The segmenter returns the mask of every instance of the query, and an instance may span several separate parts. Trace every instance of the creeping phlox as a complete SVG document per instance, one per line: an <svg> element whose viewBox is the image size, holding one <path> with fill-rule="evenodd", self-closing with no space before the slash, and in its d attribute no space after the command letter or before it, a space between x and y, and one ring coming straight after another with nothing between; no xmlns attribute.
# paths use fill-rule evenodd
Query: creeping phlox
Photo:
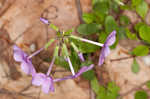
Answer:
<svg viewBox="0 0 150 99"><path fill-rule="evenodd" d="M103 63L105 58L110 52L109 46L110 46L115 43L116 37L116 31L113 31L107 38L105 43L103 44L86 39L75 36L68 32L60 32L58 28L52 24L47 20L43 18L40 18L40 20L44 23L48 25L51 25L52 28L57 31L57 37L50 40L46 45L29 56L16 45L13 46L14 55L13 56L15 60L16 61L21 63L21 68L23 72L27 74L32 76L32 84L36 86L41 86L43 92L45 93L54 92L54 83L57 82L69 79L73 79L79 76L83 73L87 71L92 69L94 67L94 63L89 66L83 66L76 74L75 72L70 59L68 50L67 45L68 44L70 44L74 49L78 55L81 62L84 62L85 60L82 53L81 52L75 44L75 43L69 40L69 38L70 38L93 44L99 46L103 47L102 48L100 55L99 61L98 65L101 66ZM55 46L53 57L48 70L46 74L36 72L31 60L32 57L38 54L42 51L47 49L55 40L57 43L56 48ZM58 55L62 55L67 62L68 62L72 75L67 76L63 78L53 78L51 75L51 71L56 58L57 58L60 56ZM61 54L59 54L60 52Z"/></svg>

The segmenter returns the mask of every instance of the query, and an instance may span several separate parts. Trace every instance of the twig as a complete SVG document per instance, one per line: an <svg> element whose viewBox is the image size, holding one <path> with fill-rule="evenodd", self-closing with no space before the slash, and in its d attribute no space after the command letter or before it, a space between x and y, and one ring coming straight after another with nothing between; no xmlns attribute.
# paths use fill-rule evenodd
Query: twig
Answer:
<svg viewBox="0 0 150 99"><path fill-rule="evenodd" d="M77 9L78 13L78 17L80 21L80 24L83 24L84 22L82 18L83 13L82 12L80 0L75 0L76 2Z"/></svg>
<svg viewBox="0 0 150 99"><path fill-rule="evenodd" d="M119 61L132 58L135 58L137 56L131 56L127 57L124 57L116 59L110 59L111 62L115 61Z"/></svg>

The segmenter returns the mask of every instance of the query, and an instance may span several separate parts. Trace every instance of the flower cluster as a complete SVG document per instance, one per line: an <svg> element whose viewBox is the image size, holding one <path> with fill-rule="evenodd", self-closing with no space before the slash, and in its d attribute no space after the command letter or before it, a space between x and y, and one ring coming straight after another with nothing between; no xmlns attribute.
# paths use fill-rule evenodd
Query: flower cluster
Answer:
<svg viewBox="0 0 150 99"><path fill-rule="evenodd" d="M13 48L14 54L13 56L16 61L21 63L21 68L23 72L27 74L32 76L32 84L36 86L41 86L43 92L45 93L54 92L54 83L57 82L64 80L71 79L73 79L79 76L83 73L87 71L92 69L95 66L92 64L89 66L83 66L76 74L75 72L70 59L69 54L67 47L66 42L68 42L68 38L71 38L83 41L84 42L86 42L97 45L102 47L102 49L101 51L98 65L101 66L103 63L105 58L110 52L109 45L110 47L113 43L114 44L116 37L116 31L113 31L107 38L106 42L103 44L89 40L72 35L67 33L67 35L63 32L59 32L57 40L58 42L56 47L55 48L53 57L48 70L46 74L42 73L37 73L32 63L31 58L36 55L40 53L42 50L47 49L55 40L56 42L56 37L55 39L51 39L44 47L35 52L29 56L18 47L19 46L14 45ZM61 55L65 58L69 65L70 69L72 73L72 75L67 76L63 78L58 78L54 79L51 75L51 71L56 58L58 58L58 53L61 52ZM81 62L84 62L85 60L83 56L83 55L78 48L73 42L69 42L70 44L74 49L77 53ZM41 18L39 19L44 23L49 25L50 24L48 20ZM55 28L56 30L56 27Z"/></svg>

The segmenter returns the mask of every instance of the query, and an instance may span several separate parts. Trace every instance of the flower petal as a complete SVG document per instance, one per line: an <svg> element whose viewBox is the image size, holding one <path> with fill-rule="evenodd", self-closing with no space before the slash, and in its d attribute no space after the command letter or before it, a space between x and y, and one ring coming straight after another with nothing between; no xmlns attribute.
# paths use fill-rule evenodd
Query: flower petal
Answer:
<svg viewBox="0 0 150 99"><path fill-rule="evenodd" d="M98 65L101 66L103 63L105 58L105 54L104 49L105 51L105 46L104 46L101 51L100 53Z"/></svg>
<svg viewBox="0 0 150 99"><path fill-rule="evenodd" d="M30 72L30 68L26 62L22 62L21 65L21 67L22 71L26 73L27 74L31 73Z"/></svg>
<svg viewBox="0 0 150 99"><path fill-rule="evenodd" d="M39 85L43 84L44 81L46 77L45 74L41 73L38 73L34 75L32 79L32 84L37 86L41 86Z"/></svg>
<svg viewBox="0 0 150 99"><path fill-rule="evenodd" d="M107 57L110 53L110 49L107 45L104 49L104 57Z"/></svg>
<svg viewBox="0 0 150 99"><path fill-rule="evenodd" d="M100 54L98 65L101 66L104 62L105 57L109 55L110 51L110 50L109 46L105 45L104 44L104 48L103 46L101 53Z"/></svg>
<svg viewBox="0 0 150 99"><path fill-rule="evenodd" d="M18 46L14 45L13 47L14 55L13 54L14 59L18 62L22 62L25 56L26 58L27 54L22 51Z"/></svg>
<svg viewBox="0 0 150 99"><path fill-rule="evenodd" d="M105 45L106 44L108 46L110 46L114 44L116 40L116 31L112 31L114 32L111 32L107 38Z"/></svg>
<svg viewBox="0 0 150 99"><path fill-rule="evenodd" d="M29 74L33 76L33 74L34 76L36 72L35 69L32 64L30 60L25 60L27 61L22 61L21 66L22 71L23 71L27 74Z"/></svg>
<svg viewBox="0 0 150 99"><path fill-rule="evenodd" d="M51 91L54 92L54 88L53 79L51 77L47 77L47 79L46 77L42 84L42 91L47 94Z"/></svg>
<svg viewBox="0 0 150 99"><path fill-rule="evenodd" d="M41 18L40 19L41 21L46 24L49 24L49 21L47 19Z"/></svg>

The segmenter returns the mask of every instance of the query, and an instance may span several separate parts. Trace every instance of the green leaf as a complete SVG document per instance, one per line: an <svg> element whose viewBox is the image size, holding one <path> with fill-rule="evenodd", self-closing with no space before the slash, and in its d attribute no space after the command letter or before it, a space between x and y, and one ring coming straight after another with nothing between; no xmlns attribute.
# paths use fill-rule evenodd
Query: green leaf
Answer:
<svg viewBox="0 0 150 99"><path fill-rule="evenodd" d="M94 4L93 9L95 12L98 12L102 14L108 14L109 10L107 2L98 2Z"/></svg>
<svg viewBox="0 0 150 99"><path fill-rule="evenodd" d="M109 2L109 9L112 9L114 12L119 13L120 9L119 10L119 6L117 2L118 1L113 1L115 2Z"/></svg>
<svg viewBox="0 0 150 99"><path fill-rule="evenodd" d="M99 42L101 43L105 43L106 40L108 35L107 33L101 32L99 36Z"/></svg>
<svg viewBox="0 0 150 99"><path fill-rule="evenodd" d="M79 48L82 53L91 53L97 51L100 47L86 42L80 42L79 44Z"/></svg>
<svg viewBox="0 0 150 99"><path fill-rule="evenodd" d="M136 6L140 5L143 1L144 0L132 0L132 6Z"/></svg>
<svg viewBox="0 0 150 99"><path fill-rule="evenodd" d="M90 35L91 34L96 33L100 30L101 26L100 24L92 23L90 24L82 24L77 28L77 32L78 32L83 35Z"/></svg>
<svg viewBox="0 0 150 99"><path fill-rule="evenodd" d="M147 42L150 43L150 27L145 25L144 25L140 27L139 32L140 37Z"/></svg>
<svg viewBox="0 0 150 99"><path fill-rule="evenodd" d="M136 55L137 56L144 56L148 54L149 52L149 48L147 46L143 45L141 45L137 46L137 47L133 49L132 54Z"/></svg>
<svg viewBox="0 0 150 99"><path fill-rule="evenodd" d="M130 22L128 17L123 15L121 15L120 18L120 24L124 26L127 26L129 23Z"/></svg>
<svg viewBox="0 0 150 99"><path fill-rule="evenodd" d="M94 70L90 70L88 71L83 73L82 76L83 78L90 81L91 80L95 77L95 75Z"/></svg>
<svg viewBox="0 0 150 99"><path fill-rule="evenodd" d="M132 68L132 72L136 74L137 73L138 73L140 69L139 65L136 60L137 59L134 59L132 65L131 70Z"/></svg>
<svg viewBox="0 0 150 99"><path fill-rule="evenodd" d="M100 1L98 0L92 0L92 5L96 4L96 3Z"/></svg>
<svg viewBox="0 0 150 99"><path fill-rule="evenodd" d="M94 22L99 24L103 24L103 23L105 19L106 15L99 12L95 12L97 11L93 12L93 13L95 16Z"/></svg>
<svg viewBox="0 0 150 99"><path fill-rule="evenodd" d="M98 94L99 92L99 85L98 81L96 77L94 77L91 81L91 86L94 92Z"/></svg>
<svg viewBox="0 0 150 99"><path fill-rule="evenodd" d="M131 10L131 6L129 5L124 5L119 7L121 8L119 9L124 10Z"/></svg>
<svg viewBox="0 0 150 99"><path fill-rule="evenodd" d="M125 39L126 38L126 34L124 33L126 33L126 29L123 27L118 27L118 33L119 39Z"/></svg>
<svg viewBox="0 0 150 99"><path fill-rule="evenodd" d="M138 40L137 35L135 33L131 33L128 28L127 30L126 28L126 35L129 39L134 40Z"/></svg>
<svg viewBox="0 0 150 99"><path fill-rule="evenodd" d="M107 16L105 20L105 30L107 34L108 32L108 34L114 30L117 30L118 27L116 22L114 18L111 16Z"/></svg>
<svg viewBox="0 0 150 99"><path fill-rule="evenodd" d="M93 13L83 13L83 16L82 17L85 23L86 22L88 24L93 22L95 18L95 17Z"/></svg>
<svg viewBox="0 0 150 99"><path fill-rule="evenodd" d="M109 91L113 93L118 95L118 93L120 89L114 82L109 82L108 85L108 91Z"/></svg>
<svg viewBox="0 0 150 99"><path fill-rule="evenodd" d="M63 56L58 56L60 57L56 57L55 64L60 66L68 70L69 70L69 66L68 62L66 62Z"/></svg>
<svg viewBox="0 0 150 99"><path fill-rule="evenodd" d="M141 22L137 23L134 27L134 28L138 33L140 28L140 27L146 25L145 23Z"/></svg>
<svg viewBox="0 0 150 99"><path fill-rule="evenodd" d="M73 49L74 48L70 48L70 53L71 53L70 55L70 59L72 63L73 67L76 73L77 71L78 73L78 71L80 67L80 63L81 65L80 60L77 54Z"/></svg>
<svg viewBox="0 0 150 99"><path fill-rule="evenodd" d="M107 96L107 90L102 86L99 87L99 93L98 91L96 99L109 99ZM110 99L111 99L111 98L110 97Z"/></svg>
<svg viewBox="0 0 150 99"><path fill-rule="evenodd" d="M150 82L149 80L146 84L146 85L150 90Z"/></svg>
<svg viewBox="0 0 150 99"><path fill-rule="evenodd" d="M137 6L136 7L136 11L145 21L145 17L148 11L148 4L144 1L142 2Z"/></svg>
<svg viewBox="0 0 150 99"><path fill-rule="evenodd" d="M109 84L108 82L108 86L107 91L108 89L107 94L107 99L116 99L119 94L120 93L118 93L120 89L114 82L110 82Z"/></svg>
<svg viewBox="0 0 150 99"><path fill-rule="evenodd" d="M148 99L148 95L145 91L141 90L142 91L137 91L134 96L134 99Z"/></svg>
<svg viewBox="0 0 150 99"><path fill-rule="evenodd" d="M97 93L97 98L95 99L117 99L117 96L118 98L120 88L115 84L115 83L112 82L108 83L108 85L106 89L102 86L99 87L99 93Z"/></svg>

